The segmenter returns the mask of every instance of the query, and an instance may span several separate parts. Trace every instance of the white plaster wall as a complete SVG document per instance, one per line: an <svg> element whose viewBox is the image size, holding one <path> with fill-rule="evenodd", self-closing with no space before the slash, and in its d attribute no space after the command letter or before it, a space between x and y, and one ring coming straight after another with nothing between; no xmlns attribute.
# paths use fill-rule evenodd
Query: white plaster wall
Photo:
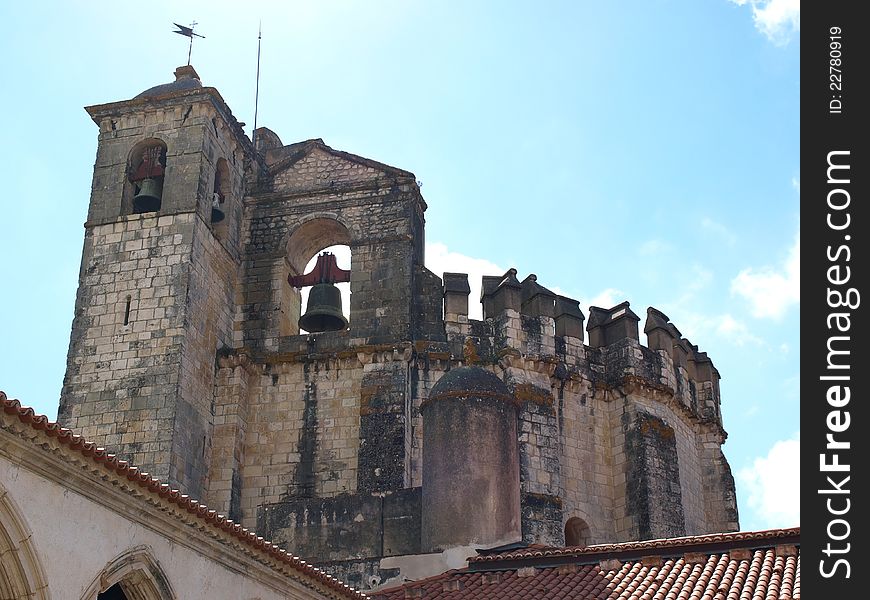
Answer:
<svg viewBox="0 0 870 600"><path fill-rule="evenodd" d="M210 599L257 600L326 598L287 578L282 590L253 579L250 572L268 568L258 565L253 567L244 560L237 561L235 568L197 552L197 541L205 545L204 536L191 527L179 521L177 526L182 535L174 541L125 515L141 517L153 509L138 499L123 495L116 511L31 471L11 460L0 451L0 483L22 514L32 534L31 540L45 573L52 600L82 600L83 594L109 563L125 552L138 546L145 546L162 569L178 600ZM167 526L158 522L157 527Z"/></svg>

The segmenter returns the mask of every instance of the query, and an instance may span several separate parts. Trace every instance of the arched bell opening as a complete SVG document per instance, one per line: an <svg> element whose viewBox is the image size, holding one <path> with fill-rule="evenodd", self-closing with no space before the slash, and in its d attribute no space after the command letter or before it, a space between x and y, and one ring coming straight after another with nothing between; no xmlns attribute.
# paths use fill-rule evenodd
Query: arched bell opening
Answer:
<svg viewBox="0 0 870 600"><path fill-rule="evenodd" d="M216 165L210 205L209 217L216 234L220 234L226 228L226 220L232 188L229 169L227 161L223 158L218 158Z"/></svg>
<svg viewBox="0 0 870 600"><path fill-rule="evenodd" d="M127 163L122 210L123 214L133 214L155 212L161 210L165 174L167 159L167 146L163 141L155 138L151 138L137 143L130 152Z"/></svg>
<svg viewBox="0 0 870 600"><path fill-rule="evenodd" d="M280 313L279 334L284 336L318 332L306 329L306 325L321 331L333 331L346 329L350 320L350 293L349 272L351 268L351 233L345 225L332 216L314 215L293 229L288 238L284 263L284 272L279 301ZM322 266L318 268L318 259L324 252L335 256L320 258ZM314 307L309 307L309 300L314 293L316 303ZM308 308L315 308L313 313Z"/></svg>
<svg viewBox="0 0 870 600"><path fill-rule="evenodd" d="M302 288L300 294L300 305L303 309L298 325L301 333L341 330L347 328L350 318L350 281L345 282L314 284L314 286ZM338 268L351 271L351 251L348 245L332 245L317 253L309 260L303 272L308 274L314 270L321 255L327 253L334 255ZM338 321L343 318L343 325Z"/></svg>

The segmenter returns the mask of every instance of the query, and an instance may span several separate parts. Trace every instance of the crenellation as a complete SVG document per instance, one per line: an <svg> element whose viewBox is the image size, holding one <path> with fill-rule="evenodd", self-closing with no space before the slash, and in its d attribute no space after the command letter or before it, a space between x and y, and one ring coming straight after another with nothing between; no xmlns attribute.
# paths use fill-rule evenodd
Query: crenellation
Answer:
<svg viewBox="0 0 870 600"><path fill-rule="evenodd" d="M566 530L584 531L584 544L737 529L733 476L721 449L726 437L721 421L719 374L709 356L683 337L663 312L649 307L641 344L637 316L626 301L610 308L590 307L587 321L578 300L553 293L533 273L520 280L516 269L482 277L482 319L470 319L468 274L430 272L424 258L425 204L413 173L334 149L318 138L284 146L269 129L258 128L255 148L212 87L88 108L100 131L72 335L58 420L248 526L314 561L338 561L351 572L376 575L378 558L445 548L454 543L566 543ZM300 333L301 291L289 284L321 250L343 244L351 250L349 324L344 330ZM166 149L158 209L137 214L130 163L143 146ZM498 503L511 499L470 528L457 517L482 501ZM435 483L461 479L474 495L455 498L434 492ZM434 533L433 514L454 522L443 535ZM216 205L224 219L212 219Z"/></svg>

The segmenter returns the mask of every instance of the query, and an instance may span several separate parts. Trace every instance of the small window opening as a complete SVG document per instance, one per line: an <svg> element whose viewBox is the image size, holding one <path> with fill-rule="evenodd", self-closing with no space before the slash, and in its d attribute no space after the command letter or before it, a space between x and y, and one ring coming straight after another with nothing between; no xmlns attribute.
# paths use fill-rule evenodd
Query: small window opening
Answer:
<svg viewBox="0 0 870 600"><path fill-rule="evenodd" d="M129 324L131 305L131 296L128 295L126 298L124 314L124 319L123 323L125 326Z"/></svg>
<svg viewBox="0 0 870 600"><path fill-rule="evenodd" d="M566 522L565 529L565 545L569 547L584 547L589 545L590 539L590 530L588 524L582 519L578 517L572 517Z"/></svg>

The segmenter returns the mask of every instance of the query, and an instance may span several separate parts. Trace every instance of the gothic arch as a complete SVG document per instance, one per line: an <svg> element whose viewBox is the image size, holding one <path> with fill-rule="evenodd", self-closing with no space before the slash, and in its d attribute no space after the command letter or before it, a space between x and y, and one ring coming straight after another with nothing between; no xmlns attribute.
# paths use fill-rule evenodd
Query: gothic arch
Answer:
<svg viewBox="0 0 870 600"><path fill-rule="evenodd" d="M286 258L294 274L301 274L310 258L322 249L335 245L350 245L354 237L353 233L335 214L327 213L314 213L303 218L289 233L286 248Z"/></svg>
<svg viewBox="0 0 870 600"><path fill-rule="evenodd" d="M146 546L137 546L126 551L111 561L93 581L80 600L96 600L99 594L108 590L115 585L119 585L128 600L176 600L176 597L164 573Z"/></svg>
<svg viewBox="0 0 870 600"><path fill-rule="evenodd" d="M4 487L0 483L0 598L24 598L36 600L48 600L50 597L45 575L32 542L32 534L23 516Z"/></svg>

